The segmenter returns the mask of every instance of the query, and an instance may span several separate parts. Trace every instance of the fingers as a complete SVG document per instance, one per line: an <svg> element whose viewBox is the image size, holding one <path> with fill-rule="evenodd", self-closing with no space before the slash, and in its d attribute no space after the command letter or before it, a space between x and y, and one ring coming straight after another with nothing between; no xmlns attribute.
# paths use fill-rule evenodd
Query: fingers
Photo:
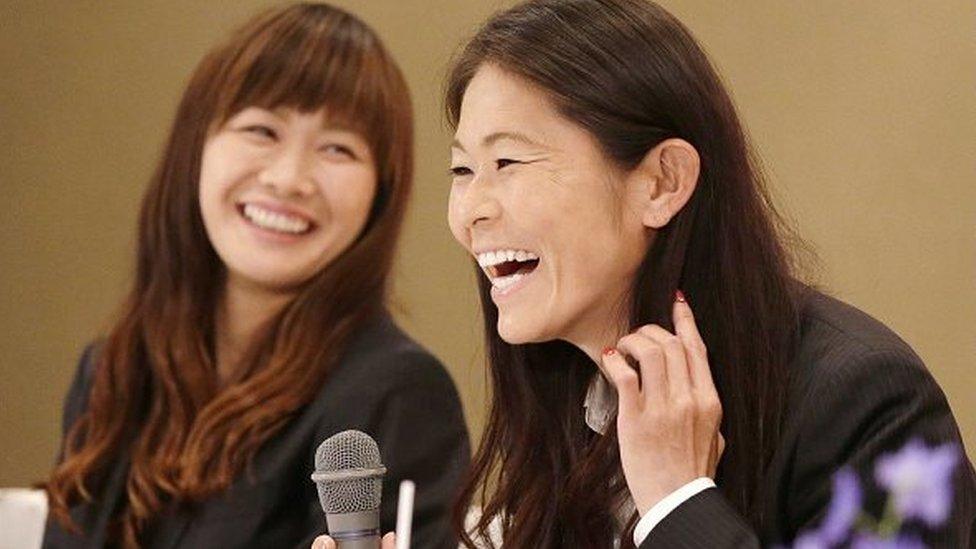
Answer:
<svg viewBox="0 0 976 549"><path fill-rule="evenodd" d="M707 356L707 350L696 324L692 310L683 293L679 290L676 294L676 298L673 307L673 321L675 326L676 334L685 347L688 363L690 380L693 387L707 391L714 391L714 384L712 378Z"/></svg>
<svg viewBox="0 0 976 549"><path fill-rule="evenodd" d="M691 385L689 371L684 344L678 337L658 325L647 325L640 328L639 332L659 346L664 352L667 383L666 389L670 399L681 399L689 395L691 391Z"/></svg>
<svg viewBox="0 0 976 549"><path fill-rule="evenodd" d="M623 354L632 358L637 362L640 374L639 379L641 394L644 402L663 399L667 394L667 371L665 362L666 358L663 350L657 343L638 331L623 337L618 342L617 347Z"/></svg>
<svg viewBox="0 0 976 549"><path fill-rule="evenodd" d="M655 402L689 412L707 427L716 428L721 419L721 405L712 378L705 345L697 327L693 313L683 294L678 291L673 306L674 334L657 325L647 325L620 339L617 345L618 355L604 353L602 368L623 399L629 399L628 404L641 409ZM638 363L639 377L627 362L628 356Z"/></svg>
<svg viewBox="0 0 976 549"><path fill-rule="evenodd" d="M692 387L690 379L689 368L683 343L678 337L658 325L646 325L619 341L618 346L623 352L632 357L639 363L642 395L646 403L667 398L668 399L688 400Z"/></svg>
<svg viewBox="0 0 976 549"><path fill-rule="evenodd" d="M711 376L705 346L688 303L679 292L673 307L675 334L658 325L647 325L618 340L618 353L605 353L602 360L604 370L618 389L620 408L617 424L623 472L635 504L642 513L687 481L702 476L715 477L717 465L725 448L725 441L720 433L721 407ZM628 361L633 358L639 365L639 377Z"/></svg>
<svg viewBox="0 0 976 549"><path fill-rule="evenodd" d="M316 537L312 544L311 549L337 549L336 542L330 537L326 535ZM396 539L394 532L389 532L381 539L381 549L395 549Z"/></svg>
<svg viewBox="0 0 976 549"><path fill-rule="evenodd" d="M679 290L676 294L676 298L673 308L673 318L677 335L684 343L689 364L688 369L692 387L705 413L703 420L715 423L716 428L721 423L722 413L722 406L711 373L706 346L699 331L691 308L683 293ZM724 439L720 439L723 451L724 449ZM723 453L720 449L718 457Z"/></svg>
<svg viewBox="0 0 976 549"><path fill-rule="evenodd" d="M623 355L612 348L608 348L603 351L602 360L603 364L602 369L616 389L618 394L618 406L621 414L631 414L639 410L640 398L640 381L637 373L627 362Z"/></svg>
<svg viewBox="0 0 976 549"><path fill-rule="evenodd" d="M326 535L316 537L312 544L311 549L337 549L335 541L330 537Z"/></svg>

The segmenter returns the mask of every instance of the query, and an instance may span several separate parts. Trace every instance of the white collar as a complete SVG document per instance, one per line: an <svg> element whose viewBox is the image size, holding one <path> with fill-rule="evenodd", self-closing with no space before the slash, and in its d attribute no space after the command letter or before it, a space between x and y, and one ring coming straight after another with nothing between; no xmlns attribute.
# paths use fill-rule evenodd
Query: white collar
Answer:
<svg viewBox="0 0 976 549"><path fill-rule="evenodd" d="M616 413L618 404L618 397L615 389L599 370L590 382L584 402L586 424L592 431L604 436L612 426L612 420ZM613 548L618 549L622 546L620 536L635 510L632 498L627 497L622 506L614 513L617 529L613 542Z"/></svg>
<svg viewBox="0 0 976 549"><path fill-rule="evenodd" d="M585 411L585 420L588 427L595 432L602 435L606 433L612 419L617 410L617 393L611 384L599 370L591 381L583 404Z"/></svg>

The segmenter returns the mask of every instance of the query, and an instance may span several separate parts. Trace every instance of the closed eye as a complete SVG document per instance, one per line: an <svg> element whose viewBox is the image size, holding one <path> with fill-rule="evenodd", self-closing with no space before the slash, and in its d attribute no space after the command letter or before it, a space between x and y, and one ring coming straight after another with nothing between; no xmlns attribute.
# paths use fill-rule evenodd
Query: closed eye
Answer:
<svg viewBox="0 0 976 549"><path fill-rule="evenodd" d="M354 151L349 147L339 144L329 144L321 147L321 150L331 155L339 155L350 159L354 159L358 158Z"/></svg>
<svg viewBox="0 0 976 549"><path fill-rule="evenodd" d="M277 139L277 133L271 128L267 126L261 125L251 125L243 128L243 131L257 135L264 138L273 139Z"/></svg>

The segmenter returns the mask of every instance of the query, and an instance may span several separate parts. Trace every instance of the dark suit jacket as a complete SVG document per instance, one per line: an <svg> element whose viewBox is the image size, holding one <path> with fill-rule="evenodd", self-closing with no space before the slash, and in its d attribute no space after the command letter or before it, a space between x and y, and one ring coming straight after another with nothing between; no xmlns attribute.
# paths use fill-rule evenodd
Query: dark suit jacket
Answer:
<svg viewBox="0 0 976 549"><path fill-rule="evenodd" d="M326 524L310 475L314 468L314 453L320 441L345 429L360 429L375 438L388 471L383 484L381 523L383 532L394 530L397 488L402 479L413 479L417 486L412 538L416 547L455 548L457 543L449 523L449 511L459 479L469 460L468 436L456 388L440 362L404 335L385 314L359 333L316 397L299 415L264 445L254 459L253 478L241 477L225 493L194 506L170 511L152 524L144 537L145 548L199 547L308 548L316 535L326 532ZM122 457L108 468L106 479L94 503L76 505L70 513L86 535L74 536L50 520L46 527L43 548L103 547L111 512L123 503L128 460ZM63 427L71 426L87 404L93 366L91 346L84 354L64 406Z"/></svg>
<svg viewBox="0 0 976 549"><path fill-rule="evenodd" d="M724 499L720 489L709 489L683 503L654 528L639 548L643 549L720 548L745 548L791 542L799 531L819 525L831 495L831 475L844 464L854 467L863 484L873 478L873 463L880 454L899 449L910 438L921 437L930 444L952 441L962 446L960 434L945 397L917 355L891 331L861 311L812 291L802 313L800 345L791 366L790 410L784 434L766 475L763 524L757 532ZM976 480L971 463L964 456L956 470L954 507L946 530L926 539L931 547L976 548ZM864 498L876 517L880 514L882 494L873 489Z"/></svg>

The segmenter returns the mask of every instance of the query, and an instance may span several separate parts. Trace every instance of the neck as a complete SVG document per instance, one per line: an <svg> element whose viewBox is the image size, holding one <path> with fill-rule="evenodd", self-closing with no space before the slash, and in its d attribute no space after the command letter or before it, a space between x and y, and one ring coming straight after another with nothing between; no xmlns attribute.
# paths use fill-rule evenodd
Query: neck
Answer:
<svg viewBox="0 0 976 549"><path fill-rule="evenodd" d="M252 283L238 279L228 274L218 306L215 322L215 348L218 377L223 382L233 375L245 353L259 330L296 295L291 292L276 292Z"/></svg>
<svg viewBox="0 0 976 549"><path fill-rule="evenodd" d="M602 357L604 349L609 347L615 348L619 339L629 333L629 322L626 308L610 306L600 314L592 315L590 321L565 340L577 347L587 355L598 369L602 369ZM625 299L620 301L626 303Z"/></svg>

